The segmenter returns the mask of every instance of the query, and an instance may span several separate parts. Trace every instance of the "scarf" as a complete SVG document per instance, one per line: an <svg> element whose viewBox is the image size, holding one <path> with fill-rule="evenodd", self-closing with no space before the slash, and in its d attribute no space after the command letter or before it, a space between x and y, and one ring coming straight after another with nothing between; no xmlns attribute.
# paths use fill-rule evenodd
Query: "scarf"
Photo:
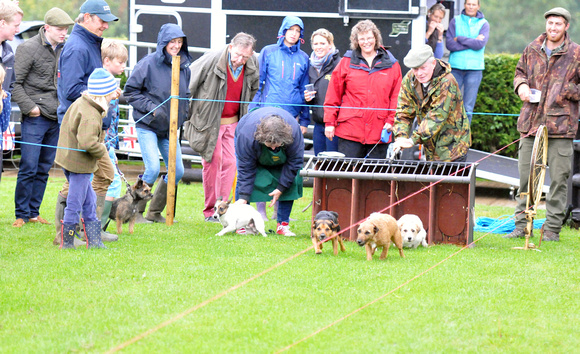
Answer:
<svg viewBox="0 0 580 354"><path fill-rule="evenodd" d="M311 53L310 60L310 65L314 67L317 71L318 72L320 72L323 67L329 62L333 55L336 51L336 49L334 50L330 50L324 57L320 58L317 57L314 51Z"/></svg>

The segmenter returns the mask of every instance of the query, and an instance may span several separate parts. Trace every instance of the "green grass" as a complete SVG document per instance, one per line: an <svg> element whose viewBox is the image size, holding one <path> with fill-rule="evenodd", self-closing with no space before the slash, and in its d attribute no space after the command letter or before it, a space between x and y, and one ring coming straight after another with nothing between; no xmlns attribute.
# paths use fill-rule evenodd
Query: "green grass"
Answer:
<svg viewBox="0 0 580 354"><path fill-rule="evenodd" d="M392 290L459 251L460 247L444 245L405 251L405 260L392 251L386 261L366 261L364 249L351 242L346 243L347 252L334 257L330 244L325 244L322 256L311 250L223 296L225 291L309 247L309 223L311 210L301 212L308 202L306 197L296 203L292 216L299 220L291 224L298 238L229 235L216 237L221 225L204 223L202 213L202 187L198 184L180 185L176 219L180 222L170 227L163 225L137 225L134 236L124 232L117 243L108 243L106 250L59 251L52 243L54 226L26 224L22 229L12 229L15 179L4 177L0 185L0 352L105 352L218 295L223 295L125 348L124 352L276 352L337 321L334 325L289 349L298 352L575 352L580 346L577 330L580 325L580 273L578 265L580 242L577 231L564 228L560 243L542 243L541 252L512 250L511 246L522 246L523 240L504 240L498 235L490 235L390 294ZM52 219L57 192L63 179L50 179L41 213L42 217ZM476 205L476 215L493 217L513 213L512 209ZM357 312L352 312L379 298L375 303ZM266 228L274 228L274 222L269 221Z"/></svg>

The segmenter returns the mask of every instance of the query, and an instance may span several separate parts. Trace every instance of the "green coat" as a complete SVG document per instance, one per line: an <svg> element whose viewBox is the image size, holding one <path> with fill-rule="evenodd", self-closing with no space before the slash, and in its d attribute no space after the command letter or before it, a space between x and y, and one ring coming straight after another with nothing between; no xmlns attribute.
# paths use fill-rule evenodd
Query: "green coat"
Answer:
<svg viewBox="0 0 580 354"><path fill-rule="evenodd" d="M60 126L60 133L55 161L58 164L68 171L76 173L94 173L97 169L97 160L107 154L107 150L104 144L99 142L103 133L102 126L102 121L104 109L84 94L72 104L67 111ZM77 149L85 151L68 150L70 149Z"/></svg>
<svg viewBox="0 0 580 354"><path fill-rule="evenodd" d="M14 67L16 79L12 93L12 99L18 104L23 115L28 115L35 107L39 108L42 116L49 119L57 120L57 109L58 105L57 88L57 65L63 44L58 44L54 51L52 47L47 41L44 28L43 26L37 35L31 38L18 46L16 50Z"/></svg>
<svg viewBox="0 0 580 354"><path fill-rule="evenodd" d="M393 131L396 138L411 138L415 144L423 144L426 152L426 160L431 161L453 161L466 155L471 145L470 125L464 107L461 92L448 64L438 59L434 70L433 77L428 87L426 96L423 95L422 84L416 79L411 69L404 77L399 95ZM413 122L416 117L418 125L417 130L411 131Z"/></svg>

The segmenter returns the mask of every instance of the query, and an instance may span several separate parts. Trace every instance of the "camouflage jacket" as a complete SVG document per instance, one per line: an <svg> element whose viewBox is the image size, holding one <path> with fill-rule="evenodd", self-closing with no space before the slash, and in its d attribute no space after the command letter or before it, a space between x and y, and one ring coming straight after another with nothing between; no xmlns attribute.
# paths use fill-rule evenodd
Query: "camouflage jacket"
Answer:
<svg viewBox="0 0 580 354"><path fill-rule="evenodd" d="M526 135L530 132L535 132L540 125L546 125L549 137L554 138L574 138L578 127L580 92L580 46L570 40L568 33L566 33L562 50L553 53L549 60L542 46L546 38L545 32L526 47L517 65L514 80L514 87L516 94L520 85L526 83L529 87L541 90L541 98L539 103L524 102L517 123L517 128L522 136Z"/></svg>
<svg viewBox="0 0 580 354"><path fill-rule="evenodd" d="M463 103L461 92L455 79L451 73L451 67L445 62L438 60L434 70L433 77L428 87L426 96L423 95L422 85L415 77L412 71L408 72L402 82L401 90L399 94L394 126L394 133L395 137L411 138L415 144L423 144L426 152L426 159L430 161L453 161L464 156L467 152L471 144L470 126ZM417 129L411 132L413 121L417 118Z"/></svg>

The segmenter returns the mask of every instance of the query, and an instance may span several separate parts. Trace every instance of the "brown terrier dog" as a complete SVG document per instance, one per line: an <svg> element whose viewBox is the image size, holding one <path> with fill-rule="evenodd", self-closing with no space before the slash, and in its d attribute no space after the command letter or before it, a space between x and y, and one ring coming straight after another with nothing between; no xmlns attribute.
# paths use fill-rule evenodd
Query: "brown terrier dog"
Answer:
<svg viewBox="0 0 580 354"><path fill-rule="evenodd" d="M379 259L386 259L391 242L395 243L401 257L404 258L402 237L396 219L387 214L373 213L367 219L360 224L358 230L357 244L360 246L365 246L367 255L367 260L371 261L376 248L380 247L384 248Z"/></svg>
<svg viewBox="0 0 580 354"><path fill-rule="evenodd" d="M128 186L126 194L122 197L117 199L113 202L109 216L109 218L116 221L117 234L122 234L122 224L129 222L129 233L133 235L135 222L137 215L137 204L142 200L150 200L153 196L151 192L151 188L144 181L140 179L131 187Z"/></svg>
<svg viewBox="0 0 580 354"><path fill-rule="evenodd" d="M314 223L313 221L311 238L316 254L322 254L322 241L329 238L333 237L332 240L334 255L338 255L338 243L340 243L341 252L346 251L341 236L335 236L340 230L340 226L338 223L338 213L331 211L320 211L314 218Z"/></svg>

